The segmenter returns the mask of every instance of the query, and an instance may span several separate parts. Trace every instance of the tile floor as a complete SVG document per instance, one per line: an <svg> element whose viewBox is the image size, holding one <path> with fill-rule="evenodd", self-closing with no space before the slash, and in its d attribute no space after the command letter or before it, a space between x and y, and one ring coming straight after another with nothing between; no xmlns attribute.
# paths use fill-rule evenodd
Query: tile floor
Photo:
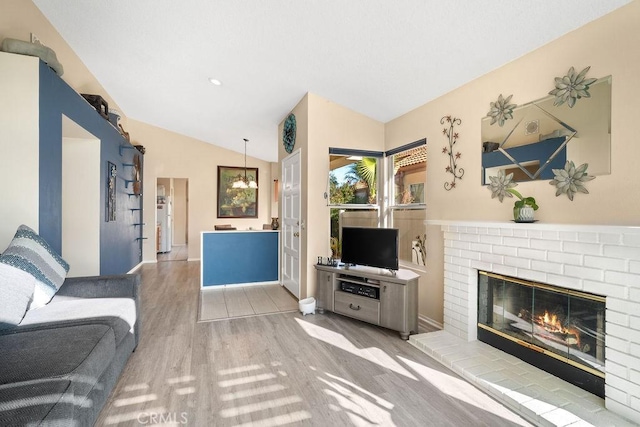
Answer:
<svg viewBox="0 0 640 427"><path fill-rule="evenodd" d="M504 352L479 341L467 342L445 331L411 335L409 342L468 380L473 384L533 423L543 426L569 426L573 427L594 426L633 426L636 425L607 410L602 399Z"/></svg>
<svg viewBox="0 0 640 427"><path fill-rule="evenodd" d="M222 287L218 286L211 289L204 289L200 291L200 301L198 321L205 321L220 320L238 317L243 317L298 310L298 300L283 287L277 284L270 285L238 286Z"/></svg>

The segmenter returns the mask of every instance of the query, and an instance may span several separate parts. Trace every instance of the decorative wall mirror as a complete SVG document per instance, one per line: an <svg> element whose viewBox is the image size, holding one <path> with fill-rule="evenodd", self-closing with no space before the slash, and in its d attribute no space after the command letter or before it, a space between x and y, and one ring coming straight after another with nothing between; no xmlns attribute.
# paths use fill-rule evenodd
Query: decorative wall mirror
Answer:
<svg viewBox="0 0 640 427"><path fill-rule="evenodd" d="M554 106L555 97L551 95L517 107L513 111L513 119L507 120L502 127L496 124L490 125L491 117L484 117L481 124L482 144L482 185L489 184L489 176L496 176L499 170L503 170L506 174L514 172L514 181L544 180L553 179L552 169L563 168L567 159L579 164L587 163L591 175L605 175L611 173L610 157L611 151L611 92L612 76L599 79L589 87L590 98L580 98L572 108L567 105Z"/></svg>

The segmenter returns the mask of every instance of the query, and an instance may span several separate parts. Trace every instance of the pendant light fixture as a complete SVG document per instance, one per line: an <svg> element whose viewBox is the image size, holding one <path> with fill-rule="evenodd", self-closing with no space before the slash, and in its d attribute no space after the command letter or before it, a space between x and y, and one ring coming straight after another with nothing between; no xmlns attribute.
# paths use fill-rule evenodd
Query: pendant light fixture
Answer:
<svg viewBox="0 0 640 427"><path fill-rule="evenodd" d="M232 188L237 189L248 189L246 188L257 189L258 187L256 180L248 180L247 175L246 156L248 139L243 138L245 144L244 157L244 176L239 175L236 181L232 183Z"/></svg>

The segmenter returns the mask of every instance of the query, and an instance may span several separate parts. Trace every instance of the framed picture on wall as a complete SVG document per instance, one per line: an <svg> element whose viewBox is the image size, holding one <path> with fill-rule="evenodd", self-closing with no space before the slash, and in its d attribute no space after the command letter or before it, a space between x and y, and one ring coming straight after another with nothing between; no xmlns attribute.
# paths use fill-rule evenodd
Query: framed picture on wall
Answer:
<svg viewBox="0 0 640 427"><path fill-rule="evenodd" d="M107 197L106 204L106 222L116 221L116 184L117 170L116 165L110 162L107 162L107 169L106 192Z"/></svg>
<svg viewBox="0 0 640 427"><path fill-rule="evenodd" d="M251 188L247 185L252 181L258 184L258 168L246 168L240 167L218 166L217 183L218 181L217 194L217 218L258 218L258 188ZM235 184L233 183L245 182L246 186Z"/></svg>

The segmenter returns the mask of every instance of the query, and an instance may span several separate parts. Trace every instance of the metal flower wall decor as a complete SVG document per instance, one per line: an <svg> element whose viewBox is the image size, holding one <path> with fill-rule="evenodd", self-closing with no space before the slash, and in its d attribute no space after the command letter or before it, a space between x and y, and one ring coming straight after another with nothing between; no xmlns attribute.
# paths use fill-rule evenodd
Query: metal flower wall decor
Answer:
<svg viewBox="0 0 640 427"><path fill-rule="evenodd" d="M505 197L513 197L513 194L507 190L514 188L518 184L512 181L514 175L512 172L505 176L504 170L499 170L497 176L490 176L489 178L491 182L488 187L492 194L491 197L492 199L497 197L501 203Z"/></svg>
<svg viewBox="0 0 640 427"><path fill-rule="evenodd" d="M462 179L464 173L464 169L457 166L457 161L461 158L461 154L459 151L454 154L454 147L459 137L458 133L454 131L454 127L461 124L461 119L448 115L443 117L440 121L441 124L445 124L449 125L443 129L443 133L448 139L448 146L443 147L442 152L444 154L448 154L449 158L449 164L445 169L445 171L452 174L453 178L451 182L444 182L444 188L448 191L456 187L456 179Z"/></svg>
<svg viewBox="0 0 640 427"><path fill-rule="evenodd" d="M574 193L579 192L589 194L588 190L584 186L584 182L592 180L596 177L594 176L587 175L588 164L585 163L576 168L576 167L573 161L567 161L565 165L564 169L552 169L555 178L549 183L556 186L556 197L562 194L566 194L571 201L573 201Z"/></svg>
<svg viewBox="0 0 640 427"><path fill-rule="evenodd" d="M490 103L490 109L486 116L491 117L490 126L497 122L501 128L507 120L513 118L513 110L518 106L515 104L509 104L513 96L514 95L510 95L505 99L502 94L500 94L497 101Z"/></svg>
<svg viewBox="0 0 640 427"><path fill-rule="evenodd" d="M573 66L564 77L555 77L555 89L549 92L549 94L555 96L554 105L559 106L566 102L569 107L573 107L578 99L583 98L589 98L590 94L588 90L590 85L598 80L594 78L585 79L586 75L590 68L590 65L577 74Z"/></svg>

